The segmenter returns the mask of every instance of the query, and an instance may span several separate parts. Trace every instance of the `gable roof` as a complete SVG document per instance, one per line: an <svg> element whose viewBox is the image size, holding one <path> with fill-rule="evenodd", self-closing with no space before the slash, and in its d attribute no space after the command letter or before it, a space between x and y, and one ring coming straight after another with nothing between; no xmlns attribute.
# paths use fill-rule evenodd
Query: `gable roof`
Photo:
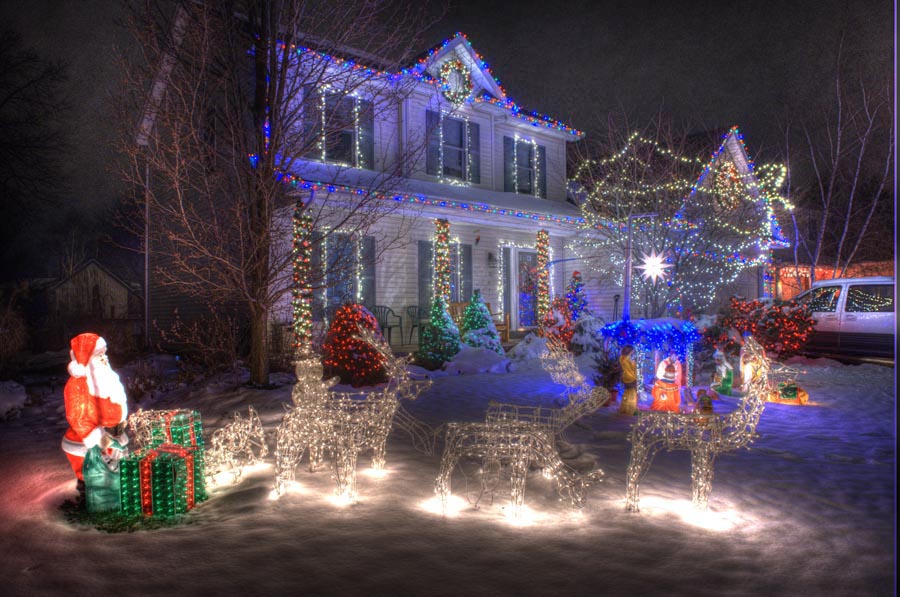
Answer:
<svg viewBox="0 0 900 597"><path fill-rule="evenodd" d="M475 104L480 103L497 106L508 112L511 116L532 126L551 129L568 134L573 141L585 137L583 132L549 116L535 111L526 111L508 96L504 88L494 76L488 64L474 48L465 33L457 32L454 36L446 40L441 44L422 54L414 65L401 71L401 75L411 75L421 80L438 85L442 83L440 75L441 66L449 60L458 59L467 68L473 81L473 92L466 101Z"/></svg>
<svg viewBox="0 0 900 597"><path fill-rule="evenodd" d="M773 199L761 191L754 161L750 157L738 126L734 125L725 133L717 150L712 154L708 163L692 187L690 192L685 199L685 204L703 185L707 176L718 162L724 159L731 161L738 171L745 186L758 205L765 211L768 229L768 239L765 245L771 249L790 247L790 242L784 235L774 212Z"/></svg>

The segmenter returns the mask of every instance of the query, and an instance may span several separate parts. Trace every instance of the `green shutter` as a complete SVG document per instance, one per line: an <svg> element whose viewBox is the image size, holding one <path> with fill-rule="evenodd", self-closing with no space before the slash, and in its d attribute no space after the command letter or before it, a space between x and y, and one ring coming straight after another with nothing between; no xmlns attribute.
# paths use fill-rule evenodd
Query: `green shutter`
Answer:
<svg viewBox="0 0 900 597"><path fill-rule="evenodd" d="M537 155L538 169L539 169L537 185L538 192L538 196L547 199L547 183L546 150L545 146L539 144Z"/></svg>
<svg viewBox="0 0 900 597"><path fill-rule="evenodd" d="M435 176L439 174L440 166L440 131L441 121L440 114L426 109L426 132L427 136L426 159L426 173Z"/></svg>
<svg viewBox="0 0 900 597"><path fill-rule="evenodd" d="M357 167L373 170L375 165L374 156L374 113L372 101L360 99L358 102L359 127L357 133L359 136L360 162Z"/></svg>
<svg viewBox="0 0 900 597"><path fill-rule="evenodd" d="M418 278L419 282L418 291L418 303L421 311L426 319L430 312L432 297L433 261L433 249L431 241L423 240L419 240L417 245L418 269Z"/></svg>
<svg viewBox="0 0 900 597"><path fill-rule="evenodd" d="M472 183L480 184L480 127L478 123L469 122L467 125L467 139L468 161L469 169L467 173L467 180Z"/></svg>
<svg viewBox="0 0 900 597"><path fill-rule="evenodd" d="M515 184L514 165L514 161L515 143L513 138L503 136L503 146L504 156L503 160L504 174L504 192L516 192Z"/></svg>
<svg viewBox="0 0 900 597"><path fill-rule="evenodd" d="M362 279L359 281L362 286L361 292L362 302L368 309L376 304L376 281L375 258L375 238L371 236L364 236L361 254L362 264Z"/></svg>

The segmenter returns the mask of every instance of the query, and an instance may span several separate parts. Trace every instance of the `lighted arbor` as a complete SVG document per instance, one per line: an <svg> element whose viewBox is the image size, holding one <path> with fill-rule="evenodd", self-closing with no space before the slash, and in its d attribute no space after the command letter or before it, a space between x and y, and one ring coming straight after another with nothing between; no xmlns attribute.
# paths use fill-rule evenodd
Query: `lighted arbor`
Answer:
<svg viewBox="0 0 900 597"><path fill-rule="evenodd" d="M622 282L625 275L626 253L630 253L646 271L668 270L665 278L652 274L635 279L628 299L634 304L634 315L654 318L687 310L699 311L713 303L719 290L736 279L743 271L768 264L770 248L785 246L776 217L776 208L790 208L779 192L785 174L784 166L756 167L748 157L736 126L726 134L717 151L709 159L694 158L688 150L674 151L675 142L663 143L635 132L601 159L584 159L575 175L583 190L582 212L584 233L570 246L599 274Z"/></svg>

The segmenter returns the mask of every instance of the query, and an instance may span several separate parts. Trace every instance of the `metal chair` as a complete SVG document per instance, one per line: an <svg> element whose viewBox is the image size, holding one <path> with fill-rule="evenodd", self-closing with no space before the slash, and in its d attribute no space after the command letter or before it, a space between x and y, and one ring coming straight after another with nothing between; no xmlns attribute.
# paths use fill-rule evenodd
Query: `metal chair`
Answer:
<svg viewBox="0 0 900 597"><path fill-rule="evenodd" d="M421 310L419 306L407 306L405 309L406 315L411 322L409 333L409 339L408 343L412 345L413 330L420 328L421 316Z"/></svg>
<svg viewBox="0 0 900 597"><path fill-rule="evenodd" d="M389 345L391 342L391 330L395 327L400 328L401 332L401 343L402 341L402 317L394 313L389 307L375 305L371 310L379 324L383 333L386 333ZM395 318L397 322L392 322L391 318Z"/></svg>

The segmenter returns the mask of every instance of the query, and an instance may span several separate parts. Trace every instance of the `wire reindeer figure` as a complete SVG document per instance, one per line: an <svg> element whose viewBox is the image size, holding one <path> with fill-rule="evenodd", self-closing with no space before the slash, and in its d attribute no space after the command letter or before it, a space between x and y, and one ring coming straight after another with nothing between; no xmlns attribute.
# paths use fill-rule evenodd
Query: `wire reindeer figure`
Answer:
<svg viewBox="0 0 900 597"><path fill-rule="evenodd" d="M755 439L757 426L771 388L770 375L771 364L762 347L751 337L747 337L745 346L751 359L755 362L754 375L748 385L748 390L737 410L725 415L688 413L641 412L632 427L630 439L632 445L631 456L626 475L626 511L639 512L640 482L660 449L691 451L692 504L698 511L707 511L712 485L714 460L718 454L745 447Z"/></svg>
<svg viewBox="0 0 900 597"><path fill-rule="evenodd" d="M264 428L257 412L253 407L249 405L246 419L242 418L241 413L235 412L231 421L213 433L209 442L209 447L206 453L206 475L211 479L221 472L231 472L233 476L232 482L237 484L242 474L245 466L260 462L267 456L268 452Z"/></svg>

